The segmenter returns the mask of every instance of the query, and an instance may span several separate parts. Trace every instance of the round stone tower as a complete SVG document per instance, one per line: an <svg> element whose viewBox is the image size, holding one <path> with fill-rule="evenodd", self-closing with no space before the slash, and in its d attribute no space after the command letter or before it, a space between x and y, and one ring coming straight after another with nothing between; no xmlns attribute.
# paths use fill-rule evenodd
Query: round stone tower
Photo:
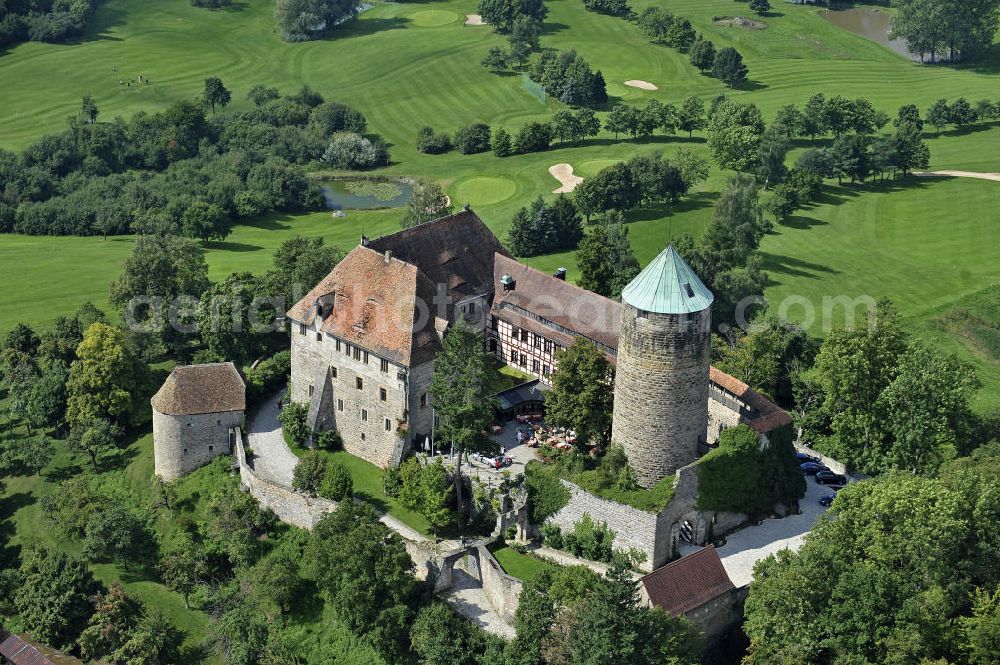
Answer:
<svg viewBox="0 0 1000 665"><path fill-rule="evenodd" d="M667 246L624 290L615 382L612 443L622 446L642 486L650 487L669 474L697 459L700 445L707 433L711 310L713 295L672 246Z"/></svg>

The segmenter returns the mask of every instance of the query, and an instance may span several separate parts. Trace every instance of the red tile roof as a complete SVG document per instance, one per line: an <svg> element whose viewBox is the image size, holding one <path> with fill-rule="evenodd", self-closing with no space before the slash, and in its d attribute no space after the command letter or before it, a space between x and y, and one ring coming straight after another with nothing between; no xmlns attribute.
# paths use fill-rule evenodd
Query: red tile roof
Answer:
<svg viewBox="0 0 1000 665"><path fill-rule="evenodd" d="M652 604L675 616L679 616L698 608L735 588L726 571L714 547L710 546L691 554L687 555L656 570L640 579Z"/></svg>
<svg viewBox="0 0 1000 665"><path fill-rule="evenodd" d="M83 665L82 661L53 649L33 643L27 639L0 629L0 658L15 665Z"/></svg>
<svg viewBox="0 0 1000 665"><path fill-rule="evenodd" d="M790 415L766 397L755 391L742 381L712 366L710 370L710 381L733 395L751 407L756 413L755 417L748 422L749 426L760 434L764 434L785 425L792 424L792 419Z"/></svg>
<svg viewBox="0 0 1000 665"><path fill-rule="evenodd" d="M413 366L431 359L442 348L435 326L436 318L444 320L446 312L437 311L434 286L414 265L391 255L387 256L367 246L357 246L328 275L288 312L288 318L311 326L317 315L317 302L323 306L324 314L321 330L404 366Z"/></svg>
<svg viewBox="0 0 1000 665"><path fill-rule="evenodd" d="M435 285L441 284L446 285L449 297L454 302L470 296L488 294L492 289L492 270L494 254L509 255L501 242L470 208L452 215L435 220L370 241L367 246L378 252L391 251L393 255L415 266Z"/></svg>
<svg viewBox="0 0 1000 665"><path fill-rule="evenodd" d="M161 413L171 415L189 415L241 411L245 409L245 384L241 376L232 362L196 365L176 366L151 401L153 407Z"/></svg>

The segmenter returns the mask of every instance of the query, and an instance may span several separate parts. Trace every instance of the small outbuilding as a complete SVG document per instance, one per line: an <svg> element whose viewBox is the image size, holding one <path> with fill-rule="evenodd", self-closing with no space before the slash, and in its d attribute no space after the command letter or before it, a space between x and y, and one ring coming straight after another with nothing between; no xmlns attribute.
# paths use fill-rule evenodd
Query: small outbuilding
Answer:
<svg viewBox="0 0 1000 665"><path fill-rule="evenodd" d="M231 433L234 428L242 426L246 405L246 383L232 362L177 366L152 398L155 474L166 481L180 477L204 465L217 456L231 452Z"/></svg>
<svg viewBox="0 0 1000 665"><path fill-rule="evenodd" d="M83 661L54 649L39 644L23 636L11 633L0 627L0 663L15 665L83 665Z"/></svg>

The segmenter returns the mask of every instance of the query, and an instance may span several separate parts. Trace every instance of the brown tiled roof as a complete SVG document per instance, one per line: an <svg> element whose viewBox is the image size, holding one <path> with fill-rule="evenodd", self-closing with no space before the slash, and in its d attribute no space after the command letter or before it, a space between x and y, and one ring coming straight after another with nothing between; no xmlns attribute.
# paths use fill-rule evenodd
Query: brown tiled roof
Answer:
<svg viewBox="0 0 1000 665"><path fill-rule="evenodd" d="M189 415L241 411L245 409L245 383L232 362L197 365L176 366L151 401L153 408L161 413L169 415Z"/></svg>
<svg viewBox="0 0 1000 665"><path fill-rule="evenodd" d="M672 562L641 578L641 582L644 586L652 604L675 616L680 616L697 608L730 591L735 588L726 571L714 547L710 546Z"/></svg>
<svg viewBox="0 0 1000 665"><path fill-rule="evenodd" d="M37 644L19 636L0 629L0 655L5 661L18 665L84 665L82 661L53 649Z"/></svg>
<svg viewBox="0 0 1000 665"><path fill-rule="evenodd" d="M507 313L518 313L525 318L533 318L518 310L527 311L556 325L600 343L612 349L617 349L621 315L621 305L617 302L527 266L505 255L497 254L494 259L493 277L495 293L493 307L494 314L502 315L505 320L511 320ZM540 327L537 332L550 337L553 327L535 319L534 325ZM505 274L514 279L514 288L506 292L501 280ZM517 308L513 310L505 305ZM530 330L535 330L525 325Z"/></svg>
<svg viewBox="0 0 1000 665"><path fill-rule="evenodd" d="M368 246L357 246L328 275L288 312L288 317L311 326L317 315L317 301L323 306L324 314L321 330L404 366L413 366L431 359L441 348L439 336L435 328L435 318L444 318L444 312L436 312L433 284L412 264L393 256L387 257Z"/></svg>
<svg viewBox="0 0 1000 665"><path fill-rule="evenodd" d="M417 267L434 284L446 285L450 299L454 302L463 298L487 293L492 290L492 270L494 254L508 255L507 251L488 227L469 209L370 241L367 246L378 252L391 251L393 255Z"/></svg>
<svg viewBox="0 0 1000 665"><path fill-rule="evenodd" d="M792 418L787 412L775 404L771 400L750 388L746 383L712 366L710 370L710 381L745 402L755 413L755 417L748 422L749 426L761 435L785 425L792 423Z"/></svg>

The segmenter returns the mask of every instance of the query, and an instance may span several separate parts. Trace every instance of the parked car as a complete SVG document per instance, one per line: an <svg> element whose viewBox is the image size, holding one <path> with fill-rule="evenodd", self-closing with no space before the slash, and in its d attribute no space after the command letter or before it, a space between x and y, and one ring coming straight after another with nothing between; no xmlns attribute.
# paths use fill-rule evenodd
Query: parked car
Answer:
<svg viewBox="0 0 1000 665"><path fill-rule="evenodd" d="M803 452L797 452L796 455L797 458L800 463L811 462L821 464L821 460L817 457L808 454Z"/></svg>
<svg viewBox="0 0 1000 665"><path fill-rule="evenodd" d="M821 464L816 462L807 462L800 464L801 470L807 475L815 475L819 472L824 471L828 471L828 468Z"/></svg>
<svg viewBox="0 0 1000 665"><path fill-rule="evenodd" d="M820 505L828 508L836 497L836 494L823 495L819 500Z"/></svg>
<svg viewBox="0 0 1000 665"><path fill-rule="evenodd" d="M848 479L843 475L834 473L828 470L823 470L816 473L816 479L817 483L827 485L846 485Z"/></svg>

